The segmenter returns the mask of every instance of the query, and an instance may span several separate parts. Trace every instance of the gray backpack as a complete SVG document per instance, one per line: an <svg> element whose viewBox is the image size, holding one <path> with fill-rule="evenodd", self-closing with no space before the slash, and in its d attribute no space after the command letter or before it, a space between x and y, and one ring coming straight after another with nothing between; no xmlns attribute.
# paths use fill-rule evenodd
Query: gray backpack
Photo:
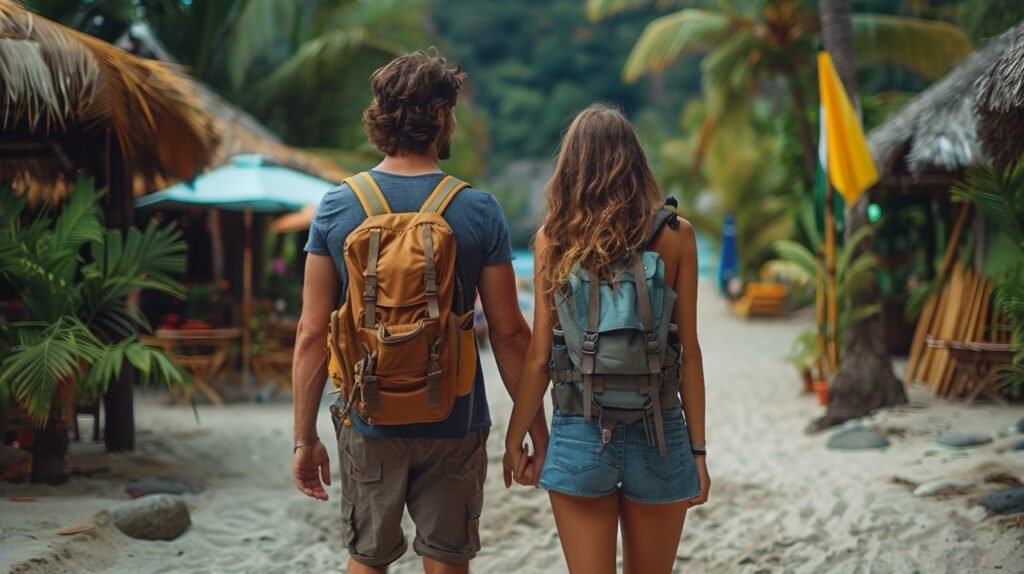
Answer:
<svg viewBox="0 0 1024 574"><path fill-rule="evenodd" d="M649 444L656 445L663 457L666 453L662 415L663 409L679 407L679 378L681 366L681 350L677 326L670 322L677 294L666 284L664 262L655 251L634 253L619 269L613 269L614 281L610 283L577 266L555 294L555 302L559 323L554 332L550 371L553 405L564 415L581 415L590 420L596 410L601 424L603 443L607 444L617 423L630 424L643 419ZM675 212L664 208L658 212L646 243L652 242L665 224L678 226Z"/></svg>

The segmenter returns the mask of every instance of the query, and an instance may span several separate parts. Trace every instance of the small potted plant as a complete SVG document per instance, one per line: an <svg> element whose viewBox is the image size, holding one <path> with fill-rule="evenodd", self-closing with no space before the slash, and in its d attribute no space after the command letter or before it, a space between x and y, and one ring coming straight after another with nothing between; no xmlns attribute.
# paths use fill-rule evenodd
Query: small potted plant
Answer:
<svg viewBox="0 0 1024 574"><path fill-rule="evenodd" d="M810 329L801 333L794 341L790 353L785 359L799 371L802 382L802 392L806 394L813 392L816 379L814 371L817 365L820 356L817 350L817 333Z"/></svg>

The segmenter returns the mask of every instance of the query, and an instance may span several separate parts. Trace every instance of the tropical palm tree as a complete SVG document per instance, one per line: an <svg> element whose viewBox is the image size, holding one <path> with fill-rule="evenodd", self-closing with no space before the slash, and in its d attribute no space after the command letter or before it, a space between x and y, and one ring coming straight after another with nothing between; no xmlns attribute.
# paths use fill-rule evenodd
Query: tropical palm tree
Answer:
<svg viewBox="0 0 1024 574"><path fill-rule="evenodd" d="M707 120L713 124L741 112L762 85L783 81L795 115L808 181L814 177L816 148L806 105L817 42L822 28L813 6L805 0L707 0L696 2L677 0L658 0L656 4L661 8L697 4L697 8L687 7L653 20L639 37L625 65L623 79L631 82L648 73L657 73L687 54L706 53L702 63L704 87L717 111ZM972 44L958 28L948 23L889 15L857 14L852 16L851 26L858 57L862 62L908 67L928 79L938 78L973 50ZM588 16L598 20L621 11L655 3L649 0L588 0Z"/></svg>
<svg viewBox="0 0 1024 574"><path fill-rule="evenodd" d="M143 381L173 386L185 383L185 375L159 350L139 343L137 332L150 329L146 320L128 301L130 293L151 290L180 297L183 289L175 276L183 272L185 247L177 230L152 223L143 231L132 228L126 233L104 229L96 192L89 181L82 181L57 218L46 209L25 225L26 200L5 189L0 194L0 278L17 293L24 320L0 326L0 408L20 407L40 426L34 454L33 481L58 482L64 479L63 460L68 443L62 417L73 400L97 398L120 376L124 363L136 367Z"/></svg>

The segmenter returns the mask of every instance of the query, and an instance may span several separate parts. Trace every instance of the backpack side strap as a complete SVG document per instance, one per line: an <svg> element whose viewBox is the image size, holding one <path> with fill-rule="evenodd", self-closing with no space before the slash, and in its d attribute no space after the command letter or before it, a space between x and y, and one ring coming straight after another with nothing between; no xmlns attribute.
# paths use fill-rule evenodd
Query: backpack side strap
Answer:
<svg viewBox="0 0 1024 574"><path fill-rule="evenodd" d="M420 213L434 213L441 215L459 192L465 188L470 187L469 184L450 175L446 175L435 188L420 209Z"/></svg>
<svg viewBox="0 0 1024 574"><path fill-rule="evenodd" d="M344 181L353 191L368 217L376 215L388 214L392 213L391 209L378 185L368 172L362 172L344 180Z"/></svg>
<svg viewBox="0 0 1024 574"><path fill-rule="evenodd" d="M678 228L678 215L676 211L666 203L655 215L651 225L647 239L646 244L653 243L662 229L666 224L674 229Z"/></svg>

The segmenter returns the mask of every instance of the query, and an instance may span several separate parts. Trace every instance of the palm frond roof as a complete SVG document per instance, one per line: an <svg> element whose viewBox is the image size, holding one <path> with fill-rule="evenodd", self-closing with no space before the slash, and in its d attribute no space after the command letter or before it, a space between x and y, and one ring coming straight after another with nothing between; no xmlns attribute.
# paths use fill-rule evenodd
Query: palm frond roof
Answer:
<svg viewBox="0 0 1024 574"><path fill-rule="evenodd" d="M1021 75L1024 34L1024 21L970 56L943 78L916 96L879 126L870 132L868 139L872 156L881 173L889 173L903 161L911 174L919 174L930 169L955 173L967 167L988 161L992 158L992 150L1006 145L1006 140L993 139L991 130L985 131L980 127L978 107L985 79L995 63L1005 61L1016 48L1018 60L1009 62L1008 67L1016 70L1017 98L1024 97ZM989 145L982 145L982 138L986 139ZM1017 112L1021 110L1018 98Z"/></svg>
<svg viewBox="0 0 1024 574"><path fill-rule="evenodd" d="M124 169L137 194L149 192L176 181L192 179L207 165L220 140L193 81L172 65L133 56L108 43L39 16L12 0L0 0L0 150L0 179L13 179L16 188L37 196L60 195L73 189L73 182L82 167L98 174Z"/></svg>

